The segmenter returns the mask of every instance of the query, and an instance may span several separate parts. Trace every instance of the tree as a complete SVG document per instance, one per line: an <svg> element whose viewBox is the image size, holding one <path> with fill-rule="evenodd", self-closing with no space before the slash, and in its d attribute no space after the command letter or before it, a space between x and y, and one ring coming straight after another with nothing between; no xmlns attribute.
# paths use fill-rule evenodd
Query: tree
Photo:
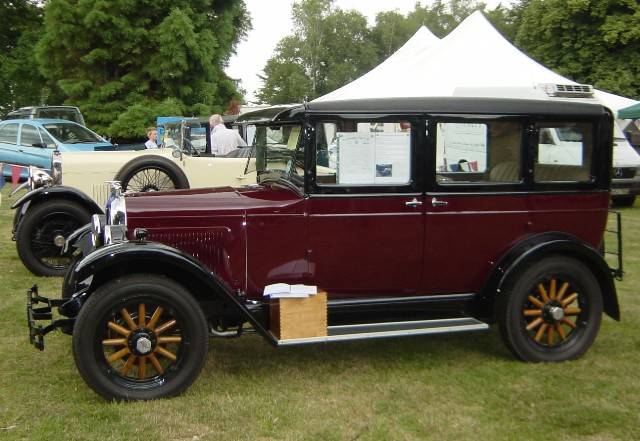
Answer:
<svg viewBox="0 0 640 441"><path fill-rule="evenodd" d="M238 97L236 85L223 71L238 42L250 28L250 20L243 0L139 0L134 2L127 0L50 0L45 7L43 32L37 47L37 57L42 72L53 86L61 90L67 104L77 105L85 115L88 124L100 132L119 137L140 136L158 113L169 111L200 115L223 111L231 100Z"/></svg>
<svg viewBox="0 0 640 441"><path fill-rule="evenodd" d="M21 106L40 103L44 79L39 73L33 49L37 41L42 20L41 8L34 1L26 0L13 0L11 1L0 2L0 115Z"/></svg>
<svg viewBox="0 0 640 441"><path fill-rule="evenodd" d="M366 18L360 13L353 11L345 11L334 7L334 0L302 0L293 4L292 14L294 29L293 35L286 37L279 42L273 55L268 61L264 69L264 85L257 94L259 100L273 104L289 102L297 102L318 97L358 77L373 67L378 61L375 44L371 38L371 32L368 28Z"/></svg>
<svg viewBox="0 0 640 441"><path fill-rule="evenodd" d="M420 26L424 25L439 38L443 38L449 33L468 16L476 10L480 10L484 11L486 7L485 3L472 0L451 0L447 2L441 0L437 0L430 5L426 4L423 7L420 2L417 2L415 8L406 16L411 28L417 30Z"/></svg>
<svg viewBox="0 0 640 441"><path fill-rule="evenodd" d="M533 0L523 13L521 26L518 30L516 42L523 50L546 66L578 82L592 84L601 89L638 99L640 95L640 50L640 4L633 0Z"/></svg>

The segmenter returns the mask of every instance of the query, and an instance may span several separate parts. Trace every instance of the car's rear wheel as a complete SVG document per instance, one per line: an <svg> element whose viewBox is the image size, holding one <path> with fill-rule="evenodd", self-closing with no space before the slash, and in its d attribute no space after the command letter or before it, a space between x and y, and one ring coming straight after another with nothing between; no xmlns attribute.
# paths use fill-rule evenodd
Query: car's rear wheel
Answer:
<svg viewBox="0 0 640 441"><path fill-rule="evenodd" d="M189 188L188 180L180 168L168 159L161 157L143 157L132 160L121 169L116 176L115 180L120 181L124 191L144 192L155 191L168 191L176 189L184 189Z"/></svg>
<svg viewBox="0 0 640 441"><path fill-rule="evenodd" d="M77 229L89 222L91 214L88 210L76 202L65 200L53 200L41 203L29 208L17 229L16 236L16 242L18 254L25 266L34 274L40 276L64 276L72 260L72 256L67 254L61 254L67 237Z"/></svg>
<svg viewBox="0 0 640 441"><path fill-rule="evenodd" d="M102 286L94 292L80 310L73 330L73 353L79 372L87 384L98 394L109 400L148 400L178 395L194 382L205 363L208 347L208 336L207 323L199 305L182 286L162 276L146 274L123 277Z"/></svg>
<svg viewBox="0 0 640 441"><path fill-rule="evenodd" d="M501 334L506 345L515 356L525 361L563 361L577 358L584 354L595 340L600 324L602 313L602 297L598 282L586 266L575 259L558 256L546 258L530 266L513 279L503 294L498 317Z"/></svg>

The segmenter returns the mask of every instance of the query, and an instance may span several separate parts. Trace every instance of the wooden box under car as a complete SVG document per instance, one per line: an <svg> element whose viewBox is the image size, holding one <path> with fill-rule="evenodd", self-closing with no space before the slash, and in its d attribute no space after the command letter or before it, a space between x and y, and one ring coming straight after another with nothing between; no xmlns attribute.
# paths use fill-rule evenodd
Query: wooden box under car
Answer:
<svg viewBox="0 0 640 441"><path fill-rule="evenodd" d="M280 340L327 336L327 293L323 291L318 291L317 295L312 295L306 298L282 298L270 300L270 331Z"/></svg>

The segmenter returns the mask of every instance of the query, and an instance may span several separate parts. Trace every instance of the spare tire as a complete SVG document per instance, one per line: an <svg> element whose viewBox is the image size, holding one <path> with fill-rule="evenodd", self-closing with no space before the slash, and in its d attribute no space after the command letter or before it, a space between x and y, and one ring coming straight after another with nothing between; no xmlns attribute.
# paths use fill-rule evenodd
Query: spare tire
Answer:
<svg viewBox="0 0 640 441"><path fill-rule="evenodd" d="M149 155L136 158L124 165L116 175L114 179L121 182L123 191L147 192L148 191L167 191L177 189L190 189L188 180L185 174L175 163L168 159L160 156Z"/></svg>

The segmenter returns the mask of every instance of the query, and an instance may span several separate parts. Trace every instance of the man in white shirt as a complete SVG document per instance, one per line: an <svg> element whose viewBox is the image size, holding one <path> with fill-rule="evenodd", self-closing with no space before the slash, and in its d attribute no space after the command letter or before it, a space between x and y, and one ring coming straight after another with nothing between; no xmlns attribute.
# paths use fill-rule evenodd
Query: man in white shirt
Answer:
<svg viewBox="0 0 640 441"><path fill-rule="evenodd" d="M148 141L146 141L145 146L148 149L156 149L158 148L157 143L157 133L156 128L151 127L146 130L148 138Z"/></svg>
<svg viewBox="0 0 640 441"><path fill-rule="evenodd" d="M247 145L237 131L225 127L222 117L218 114L214 114L209 119L211 147L211 152L217 156L224 156L238 147Z"/></svg>

